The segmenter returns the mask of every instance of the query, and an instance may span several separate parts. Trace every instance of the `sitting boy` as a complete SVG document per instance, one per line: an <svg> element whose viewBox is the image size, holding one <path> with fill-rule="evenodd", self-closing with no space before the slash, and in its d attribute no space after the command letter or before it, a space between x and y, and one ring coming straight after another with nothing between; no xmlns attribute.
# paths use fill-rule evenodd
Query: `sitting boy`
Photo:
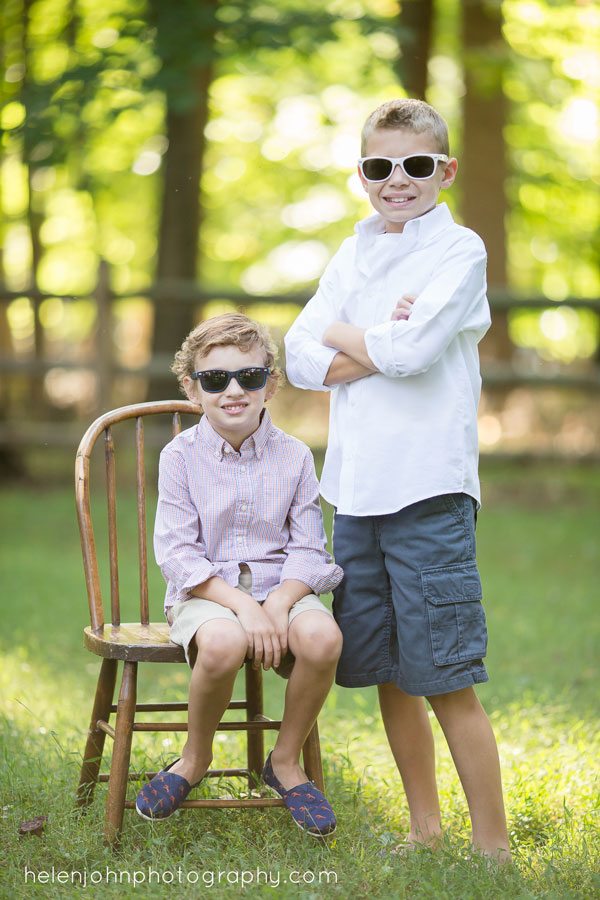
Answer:
<svg viewBox="0 0 600 900"><path fill-rule="evenodd" d="M475 551L475 517L479 502L477 412L481 384L477 344L490 326L486 289L486 251L479 236L454 222L446 204L437 205L439 193L453 184L458 162L449 155L447 126L441 115L421 100L392 100L374 111L363 127L359 177L377 214L360 223L329 264L315 293L286 337L288 378L300 388L333 391L328 446L321 483L323 497L335 506L334 553L346 576L334 594L334 614L345 638L336 681L351 688L377 684L383 722L406 792L410 813L409 845L437 842L441 829L432 732L423 696L427 698L445 734L468 801L475 849L503 861L510 858L498 755L492 728L472 686L488 680L484 665L487 637Z"/></svg>
<svg viewBox="0 0 600 900"><path fill-rule="evenodd" d="M317 595L330 591L343 577L327 552L313 459L307 446L274 426L264 404L276 391L280 374L273 366L278 352L265 327L240 314L226 314L204 321L191 332L174 358L173 369L186 396L204 410L199 424L179 434L162 450L159 469L159 494L154 537L156 559L167 582L165 609L172 641L182 645L192 672L189 691L188 736L181 757L157 774L138 794L135 808L142 817L153 820L168 818L204 776L211 762L213 736L232 695L235 677L246 656L288 678L281 729L263 770L263 781L283 798L297 825L316 837L332 833L337 825L331 806L299 766L300 751L331 687L342 643L339 628Z"/></svg>

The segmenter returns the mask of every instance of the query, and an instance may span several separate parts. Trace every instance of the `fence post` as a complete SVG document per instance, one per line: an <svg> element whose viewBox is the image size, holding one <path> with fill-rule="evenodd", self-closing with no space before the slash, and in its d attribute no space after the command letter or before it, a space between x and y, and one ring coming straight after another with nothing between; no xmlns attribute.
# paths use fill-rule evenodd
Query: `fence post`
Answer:
<svg viewBox="0 0 600 900"><path fill-rule="evenodd" d="M95 297L97 309L97 325L95 339L97 363L96 368L98 381L97 388L97 413L99 414L111 408L111 395L113 375L113 331L112 308L112 295L110 285L110 272L107 260L101 259L98 266L97 284L95 291Z"/></svg>

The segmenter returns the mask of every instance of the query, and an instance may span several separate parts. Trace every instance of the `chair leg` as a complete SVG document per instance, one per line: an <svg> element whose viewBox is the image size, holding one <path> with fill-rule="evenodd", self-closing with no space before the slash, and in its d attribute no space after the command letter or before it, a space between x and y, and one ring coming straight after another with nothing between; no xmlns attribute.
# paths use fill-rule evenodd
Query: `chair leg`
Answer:
<svg viewBox="0 0 600 900"><path fill-rule="evenodd" d="M309 779L313 781L319 790L324 791L324 784L318 727L316 721L303 746L303 758L304 768Z"/></svg>
<svg viewBox="0 0 600 900"><path fill-rule="evenodd" d="M83 760L77 792L78 796L77 805L83 808L91 803L100 768L106 734L97 728L97 721L102 720L108 722L113 701L117 670L117 660L103 659L97 685L90 725Z"/></svg>
<svg viewBox="0 0 600 900"><path fill-rule="evenodd" d="M137 662L125 662L124 665L116 716L114 745L108 787L104 833L105 843L114 846L118 843L122 827L128 777L137 691Z"/></svg>
<svg viewBox="0 0 600 900"><path fill-rule="evenodd" d="M252 721L263 715L263 699L262 670L253 668L251 662L247 661L245 667L246 698L247 704L247 720ZM248 784L250 792L258 787L265 759L264 746L264 731L256 731L247 733L247 762L249 773ZM257 778L255 773L259 774Z"/></svg>

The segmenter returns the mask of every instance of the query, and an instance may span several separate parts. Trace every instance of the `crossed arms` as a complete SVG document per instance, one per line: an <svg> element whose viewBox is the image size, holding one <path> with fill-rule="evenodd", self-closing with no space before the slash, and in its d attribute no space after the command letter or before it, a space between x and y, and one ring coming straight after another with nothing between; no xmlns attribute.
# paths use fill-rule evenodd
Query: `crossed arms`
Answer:
<svg viewBox="0 0 600 900"><path fill-rule="evenodd" d="M339 351L333 359L323 383L328 386L354 381L372 374L378 370L368 355L364 336L366 330L345 322L336 321L331 324L323 334L322 343L327 346ZM396 307L391 316L391 320L398 321L409 317L415 298L410 295L404 295L398 302Z"/></svg>

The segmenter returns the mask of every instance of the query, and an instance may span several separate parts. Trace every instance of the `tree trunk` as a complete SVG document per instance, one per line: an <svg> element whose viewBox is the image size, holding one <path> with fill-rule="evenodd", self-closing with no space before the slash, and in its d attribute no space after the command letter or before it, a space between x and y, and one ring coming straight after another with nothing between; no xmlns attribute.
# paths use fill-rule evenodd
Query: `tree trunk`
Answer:
<svg viewBox="0 0 600 900"><path fill-rule="evenodd" d="M398 72L400 80L409 97L425 100L426 91L428 82L428 64L431 47L433 16L433 0L403 0L399 17L400 32L399 39L401 53L398 63Z"/></svg>
<svg viewBox="0 0 600 900"><path fill-rule="evenodd" d="M199 279L199 242L202 219L202 206L200 189L205 143L204 133L208 118L208 94L213 75L213 34L207 25L201 38L206 48L203 64L190 65L183 70L183 91L194 98L194 102L185 105L183 109L177 103L177 97L167 95L166 134L169 142L165 160L156 280L159 287L159 296L156 302L154 327L153 356L167 374L173 355L195 323L197 311L192 304L174 300L175 290L182 290L182 282L197 283ZM178 389L173 375L173 381L153 377L150 381L148 392L151 399L165 399L176 396ZM169 283L174 293L169 293Z"/></svg>
<svg viewBox="0 0 600 900"><path fill-rule="evenodd" d="M478 233L485 242L488 254L488 283L491 288L506 287L507 275L505 220L506 209L505 188L506 172L505 149L503 132L506 116L506 105L502 85L502 75L507 54L502 33L502 18L500 4L476 0L462 0L463 42L466 67L466 92L464 100L464 130L460 172L463 195L463 217L466 225ZM499 360L511 359L512 345L509 338L506 312L496 312L493 324L482 344L482 355Z"/></svg>

